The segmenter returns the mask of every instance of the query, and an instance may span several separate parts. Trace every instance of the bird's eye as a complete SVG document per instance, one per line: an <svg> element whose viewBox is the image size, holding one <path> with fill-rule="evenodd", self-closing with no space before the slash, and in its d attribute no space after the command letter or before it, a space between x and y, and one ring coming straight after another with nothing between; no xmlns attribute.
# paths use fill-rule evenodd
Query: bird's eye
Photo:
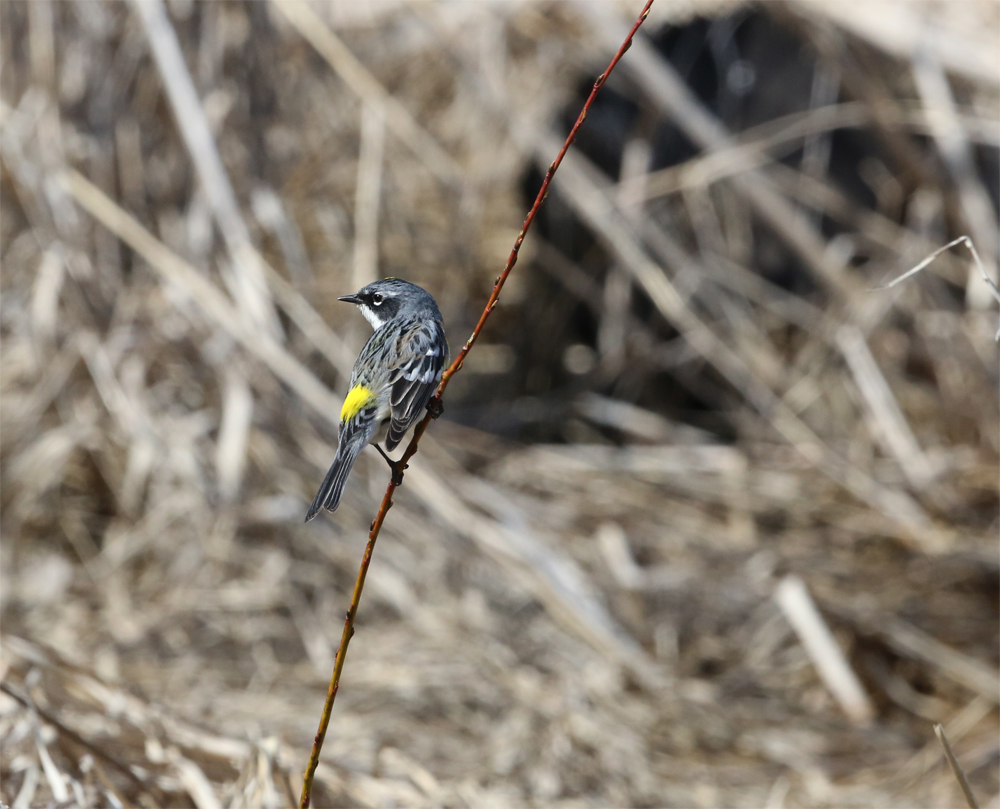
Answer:
<svg viewBox="0 0 1000 809"><path fill-rule="evenodd" d="M375 293L372 297L372 301L376 306L382 304L384 300L384 296L380 293Z"/></svg>

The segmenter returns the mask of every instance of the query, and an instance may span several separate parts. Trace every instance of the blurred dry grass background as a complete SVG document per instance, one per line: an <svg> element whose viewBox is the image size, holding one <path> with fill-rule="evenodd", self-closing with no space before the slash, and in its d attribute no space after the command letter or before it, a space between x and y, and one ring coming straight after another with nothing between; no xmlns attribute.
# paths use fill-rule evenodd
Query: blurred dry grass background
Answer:
<svg viewBox="0 0 1000 809"><path fill-rule="evenodd" d="M893 291L872 291L953 237L969 233L996 278L1000 59L1000 10L993 2L660 3L591 114L496 312L412 465L378 545L317 782L314 806L961 806L931 726L941 721L983 805L998 806L998 360L991 295L961 248ZM334 299L380 274L424 284L440 301L453 346L469 333L559 140L624 32L633 4L531 3L11 2L0 3L0 168L2 263L2 662L0 798L11 806L289 806L298 790L366 533L388 473L374 451L361 459L336 518L300 523L334 450L337 399L368 326ZM169 69L172 41L184 58Z"/></svg>

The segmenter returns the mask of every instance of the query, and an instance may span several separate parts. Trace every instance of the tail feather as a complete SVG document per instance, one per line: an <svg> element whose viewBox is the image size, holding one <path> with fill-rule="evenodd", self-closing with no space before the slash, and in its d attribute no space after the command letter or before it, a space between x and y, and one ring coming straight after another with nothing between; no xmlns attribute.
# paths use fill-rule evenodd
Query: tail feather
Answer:
<svg viewBox="0 0 1000 809"><path fill-rule="evenodd" d="M363 440L342 440L338 447L337 454L305 518L307 523L317 515L321 508L325 508L332 512L336 510L340 502L344 487L357 458L367 441Z"/></svg>

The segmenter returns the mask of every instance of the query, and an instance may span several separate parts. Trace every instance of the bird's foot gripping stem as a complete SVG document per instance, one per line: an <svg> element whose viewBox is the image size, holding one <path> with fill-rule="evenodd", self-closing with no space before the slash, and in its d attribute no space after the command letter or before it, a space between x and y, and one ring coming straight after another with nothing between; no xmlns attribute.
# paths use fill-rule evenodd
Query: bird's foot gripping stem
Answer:
<svg viewBox="0 0 1000 809"><path fill-rule="evenodd" d="M396 486L401 485L403 478L403 471L409 466L401 461L393 461L381 447L377 444L373 444L383 458L388 464L392 474L391 477L392 483Z"/></svg>
<svg viewBox="0 0 1000 809"><path fill-rule="evenodd" d="M430 400L427 405L427 409L433 419L437 419L442 415L444 408L441 396L435 395Z"/></svg>

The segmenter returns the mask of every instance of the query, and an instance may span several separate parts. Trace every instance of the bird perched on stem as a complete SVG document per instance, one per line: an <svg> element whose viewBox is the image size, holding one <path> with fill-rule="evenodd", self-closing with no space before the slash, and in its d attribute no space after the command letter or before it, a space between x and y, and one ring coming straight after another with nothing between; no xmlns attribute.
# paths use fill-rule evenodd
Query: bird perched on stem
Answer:
<svg viewBox="0 0 1000 809"><path fill-rule="evenodd" d="M367 285L357 293L338 299L356 305L375 330L363 348L354 366L350 388L341 410L340 431L336 456L305 518L308 523L323 507L332 512L337 510L346 481L361 450L369 443L374 444L397 477L402 472L377 444L384 440L385 450L391 452L426 408L439 383L449 355L441 314L432 296L417 285L395 278L386 278Z"/></svg>

